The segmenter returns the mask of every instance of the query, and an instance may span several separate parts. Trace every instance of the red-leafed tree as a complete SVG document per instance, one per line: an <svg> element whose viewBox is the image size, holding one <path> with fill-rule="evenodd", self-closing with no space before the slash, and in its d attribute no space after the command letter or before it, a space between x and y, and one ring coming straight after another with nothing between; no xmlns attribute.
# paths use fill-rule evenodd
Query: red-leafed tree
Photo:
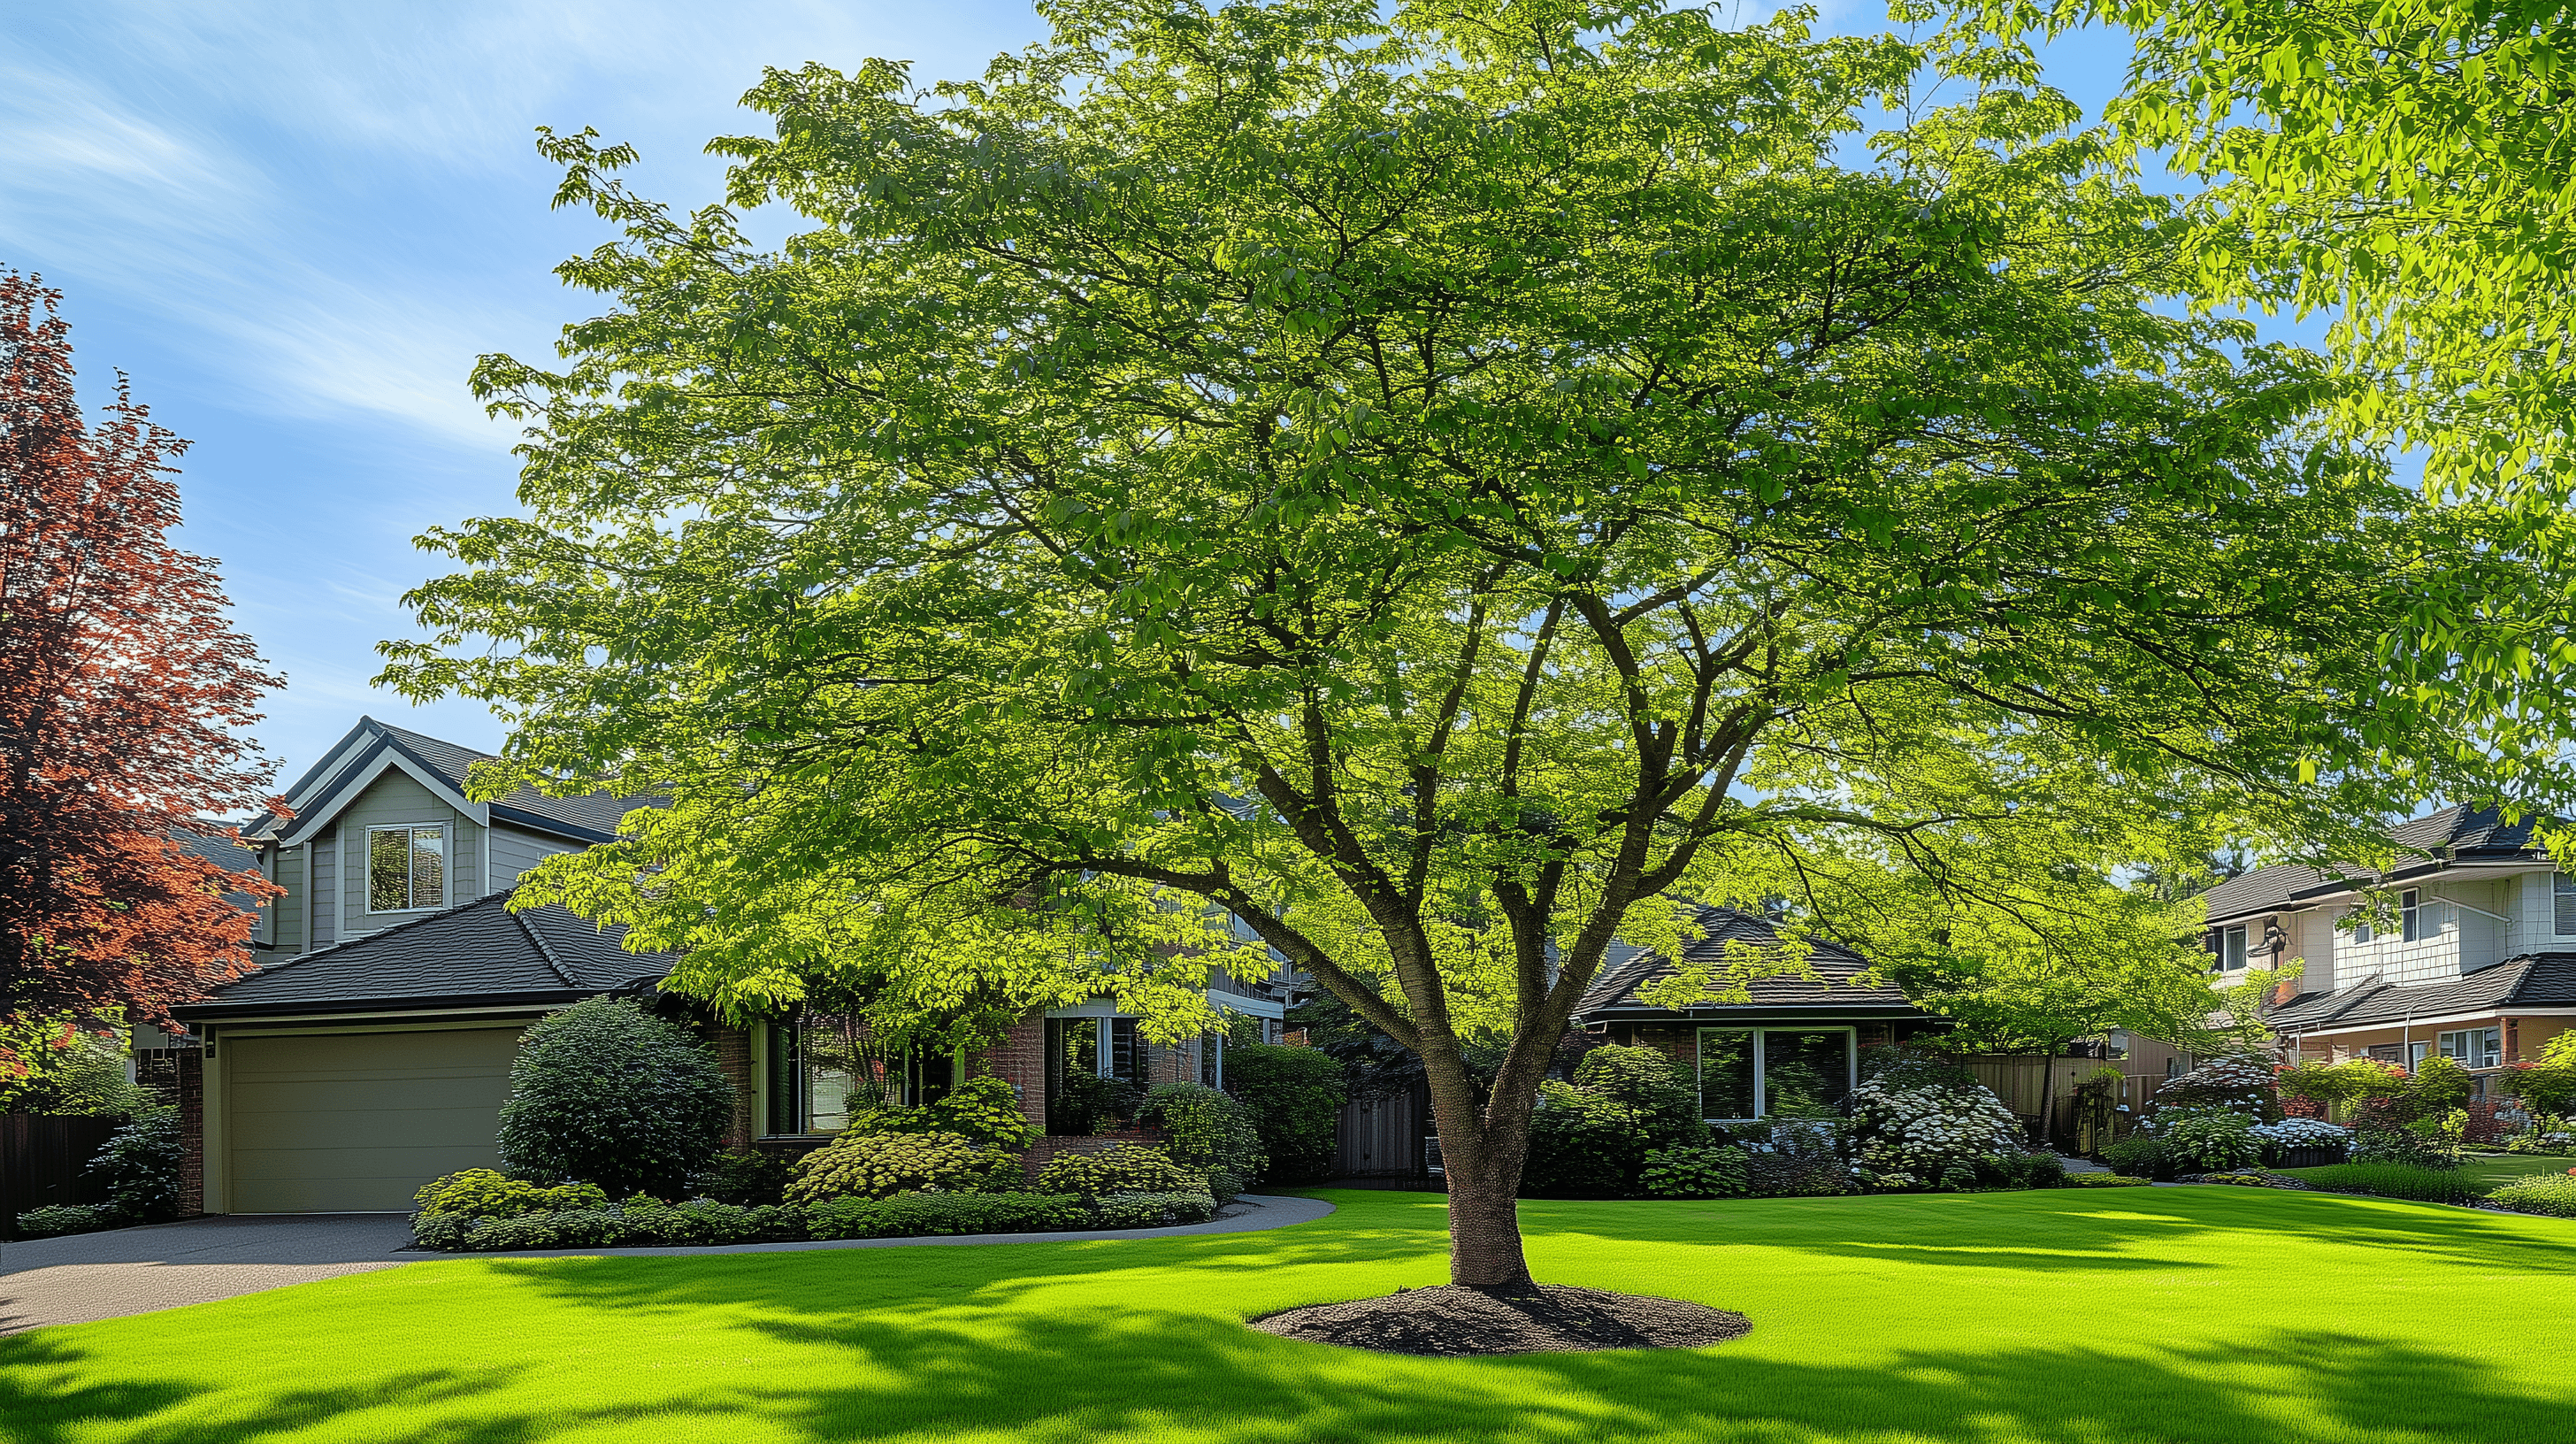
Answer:
<svg viewBox="0 0 2576 1444"><path fill-rule="evenodd" d="M123 1018L166 1021L168 1009L250 969L251 915L240 904L277 895L255 870L229 871L190 848L197 840L239 840L213 818L257 805L274 768L244 734L260 694L279 683L228 619L215 563L169 545L181 509L169 462L186 444L149 420L120 375L116 400L93 427L76 399L67 326L57 313L61 294L24 275L0 270L0 1075L33 1063L7 1045Z"/></svg>

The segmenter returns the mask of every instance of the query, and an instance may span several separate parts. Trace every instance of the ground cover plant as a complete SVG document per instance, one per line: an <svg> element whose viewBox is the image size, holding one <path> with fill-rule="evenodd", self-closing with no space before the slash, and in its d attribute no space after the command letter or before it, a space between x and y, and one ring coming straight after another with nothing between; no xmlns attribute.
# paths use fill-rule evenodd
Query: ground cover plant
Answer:
<svg viewBox="0 0 2576 1444"><path fill-rule="evenodd" d="M1745 1313L1753 1331L1708 1351L1427 1362L1298 1344L1249 1331L1248 1316L1446 1281L1440 1199L1423 1194L1341 1193L1333 1218L1273 1232L1157 1240L652 1259L445 1260L148 1316L0 1339L0 1419L27 1444L308 1444L496 1440L519 1444L811 1444L865 1437L873 1444L1380 1444L1512 1439L1517 1444L2075 1444L2421 1444L2473 1435L2484 1444L2554 1444L2565 1436L2564 1366L2531 1339L2554 1337L2576 1283L2576 1223L2325 1194L2198 1188L1688 1202L1524 1202L1533 1267L1548 1282L1661 1294ZM2098 1299L2192 1322L2188 1332L2100 1327Z"/></svg>

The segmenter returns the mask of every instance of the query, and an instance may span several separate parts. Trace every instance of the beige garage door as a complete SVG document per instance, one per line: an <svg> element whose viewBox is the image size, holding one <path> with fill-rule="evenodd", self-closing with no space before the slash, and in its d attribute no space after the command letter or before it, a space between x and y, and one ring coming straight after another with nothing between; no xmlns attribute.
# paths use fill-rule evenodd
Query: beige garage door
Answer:
<svg viewBox="0 0 2576 1444"><path fill-rule="evenodd" d="M413 1192L430 1179L461 1169L499 1166L494 1134L520 1029L513 1027L236 1038L224 1042L229 1207L236 1213L410 1211Z"/></svg>

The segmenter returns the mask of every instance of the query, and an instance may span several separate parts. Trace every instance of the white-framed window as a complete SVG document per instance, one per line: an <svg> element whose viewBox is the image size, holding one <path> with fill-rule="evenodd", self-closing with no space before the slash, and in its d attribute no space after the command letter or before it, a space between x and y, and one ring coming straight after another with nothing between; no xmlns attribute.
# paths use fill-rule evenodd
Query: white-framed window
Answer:
<svg viewBox="0 0 2576 1444"><path fill-rule="evenodd" d="M2562 871L2553 874L2554 933L2559 936L2576 936L2576 873Z"/></svg>
<svg viewBox="0 0 2576 1444"><path fill-rule="evenodd" d="M442 823L367 828L367 912L374 913L428 909L446 906L446 829Z"/></svg>
<svg viewBox="0 0 2576 1444"><path fill-rule="evenodd" d="M1856 1038L1852 1028L1783 1026L1756 1028L1701 1028L1698 1037L1698 1071L1703 1115L1710 1122L1746 1122L1784 1112L1803 1113L1812 1108L1840 1106L1856 1083Z"/></svg>
<svg viewBox="0 0 2576 1444"><path fill-rule="evenodd" d="M2501 1031L2497 1027L2443 1032L2437 1038L2440 1054L2473 1069L2495 1068L2501 1065Z"/></svg>
<svg viewBox="0 0 2576 1444"><path fill-rule="evenodd" d="M2413 889L2403 890L2400 896L2401 937L2403 941L2414 942L2422 939L2421 914L2418 891Z"/></svg>
<svg viewBox="0 0 2576 1444"><path fill-rule="evenodd" d="M2223 971L2240 971L2247 967L2248 959L2248 929L2244 925L2224 929L2221 934L2220 963Z"/></svg>

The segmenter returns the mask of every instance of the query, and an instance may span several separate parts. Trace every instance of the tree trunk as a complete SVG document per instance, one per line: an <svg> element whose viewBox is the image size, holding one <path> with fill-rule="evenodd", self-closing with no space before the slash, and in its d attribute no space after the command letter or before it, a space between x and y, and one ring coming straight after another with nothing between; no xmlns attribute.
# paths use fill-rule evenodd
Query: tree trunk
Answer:
<svg viewBox="0 0 2576 1444"><path fill-rule="evenodd" d="M1496 1096L1490 1105L1480 1106L1474 1081L1453 1054L1436 1062L1426 1056L1426 1074L1442 1145L1442 1161L1448 1190L1452 1284L1506 1294L1535 1293L1517 1223L1516 1194L1525 1157L1531 1102Z"/></svg>
<svg viewBox="0 0 2576 1444"><path fill-rule="evenodd" d="M2045 1045L2042 1052L2043 1084L2034 1142L2043 1148L2054 1150L2050 1139L2050 1111L2053 1099L2054 1053L2067 1040L2058 1040Z"/></svg>

